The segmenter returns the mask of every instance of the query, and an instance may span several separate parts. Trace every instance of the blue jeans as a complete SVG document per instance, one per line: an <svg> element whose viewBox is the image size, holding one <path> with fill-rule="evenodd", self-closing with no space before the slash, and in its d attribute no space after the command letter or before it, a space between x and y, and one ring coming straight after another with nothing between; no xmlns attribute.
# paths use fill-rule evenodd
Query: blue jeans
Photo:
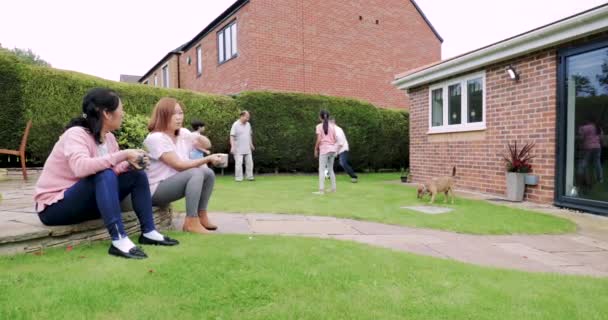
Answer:
<svg viewBox="0 0 608 320"><path fill-rule="evenodd" d="M344 169L351 178L356 179L357 179L357 175L356 174L352 168L349 161L349 151L345 151L339 154L339 162L340 166Z"/></svg>
<svg viewBox="0 0 608 320"><path fill-rule="evenodd" d="M94 219L102 218L107 229L113 241L127 236L122 222L120 201L130 194L133 203L133 207L140 223L142 234L156 229L154 223L152 212L152 203L147 175L142 171L129 171L118 176L110 169L106 169L88 177L84 178L65 191L63 199L47 207L38 215L42 223L50 226L75 224Z"/></svg>

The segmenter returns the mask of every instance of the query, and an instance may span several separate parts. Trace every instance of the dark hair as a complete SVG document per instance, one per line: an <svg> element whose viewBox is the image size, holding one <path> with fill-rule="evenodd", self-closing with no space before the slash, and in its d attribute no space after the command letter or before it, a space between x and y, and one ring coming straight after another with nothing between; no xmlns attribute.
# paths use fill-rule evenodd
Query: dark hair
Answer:
<svg viewBox="0 0 608 320"><path fill-rule="evenodd" d="M203 121L199 120L194 120L191 122L191 126L194 131L195 131L202 127L205 127L205 123Z"/></svg>
<svg viewBox="0 0 608 320"><path fill-rule="evenodd" d="M71 120L65 128L66 130L72 127L79 126L85 128L94 138L97 143L101 145L101 131L103 124L102 116L103 111L112 112L116 110L120 103L120 99L117 93L111 89L101 88L94 88L87 92L82 103L82 115Z"/></svg>
<svg viewBox="0 0 608 320"><path fill-rule="evenodd" d="M586 118L587 123L592 124L595 128L597 136L602 134L602 130L600 126L597 122L593 116L594 115L588 115Z"/></svg>
<svg viewBox="0 0 608 320"><path fill-rule="evenodd" d="M321 110L319 114L320 117L323 121L323 130L326 136L328 133L329 125L328 121L330 116L329 111L325 110Z"/></svg>
<svg viewBox="0 0 608 320"><path fill-rule="evenodd" d="M240 113L240 116L244 116L246 113L250 113L246 110L242 110Z"/></svg>

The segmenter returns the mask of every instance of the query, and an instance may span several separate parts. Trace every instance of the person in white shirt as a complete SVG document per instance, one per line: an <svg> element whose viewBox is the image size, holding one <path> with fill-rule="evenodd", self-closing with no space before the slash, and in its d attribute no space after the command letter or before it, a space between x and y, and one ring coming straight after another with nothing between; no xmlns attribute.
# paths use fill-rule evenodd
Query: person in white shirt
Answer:
<svg viewBox="0 0 608 320"><path fill-rule="evenodd" d="M330 121L335 127L336 139L336 143L339 147L338 153L339 163L340 165L346 172L351 178L351 182L355 183L358 182L358 177L352 168L349 159L349 145L344 132L342 128L338 126L335 122L335 118L331 118Z"/></svg>
<svg viewBox="0 0 608 320"><path fill-rule="evenodd" d="M236 121L233 124L230 131L230 138L231 152L235 159L235 181L243 181L243 159L245 157L246 179L250 181L254 181L253 170L253 162L252 153L255 149L255 148L252 142L252 130L249 122L250 118L250 113L245 110L240 113L240 118Z"/></svg>

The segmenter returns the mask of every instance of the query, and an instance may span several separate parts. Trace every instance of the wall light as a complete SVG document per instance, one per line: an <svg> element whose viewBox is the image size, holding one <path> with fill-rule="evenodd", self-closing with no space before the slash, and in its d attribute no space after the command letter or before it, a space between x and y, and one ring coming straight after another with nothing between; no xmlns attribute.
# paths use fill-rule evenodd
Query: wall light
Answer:
<svg viewBox="0 0 608 320"><path fill-rule="evenodd" d="M506 71L508 74L510 79L516 81L520 80L519 79L519 73L517 73L516 69L511 65L509 65L506 70Z"/></svg>

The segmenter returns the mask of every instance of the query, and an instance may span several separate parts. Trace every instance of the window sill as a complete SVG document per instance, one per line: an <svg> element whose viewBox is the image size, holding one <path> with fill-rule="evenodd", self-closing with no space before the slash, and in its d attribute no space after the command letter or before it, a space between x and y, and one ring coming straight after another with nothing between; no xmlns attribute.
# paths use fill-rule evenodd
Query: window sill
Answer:
<svg viewBox="0 0 608 320"><path fill-rule="evenodd" d="M237 54L223 61L218 63L218 66L220 66L239 57L239 56L238 52Z"/></svg>
<svg viewBox="0 0 608 320"><path fill-rule="evenodd" d="M453 133L466 132L479 131L483 131L487 129L485 124L481 124L477 125L468 125L464 126L460 125L456 126L436 127L428 130L427 134L436 134Z"/></svg>

